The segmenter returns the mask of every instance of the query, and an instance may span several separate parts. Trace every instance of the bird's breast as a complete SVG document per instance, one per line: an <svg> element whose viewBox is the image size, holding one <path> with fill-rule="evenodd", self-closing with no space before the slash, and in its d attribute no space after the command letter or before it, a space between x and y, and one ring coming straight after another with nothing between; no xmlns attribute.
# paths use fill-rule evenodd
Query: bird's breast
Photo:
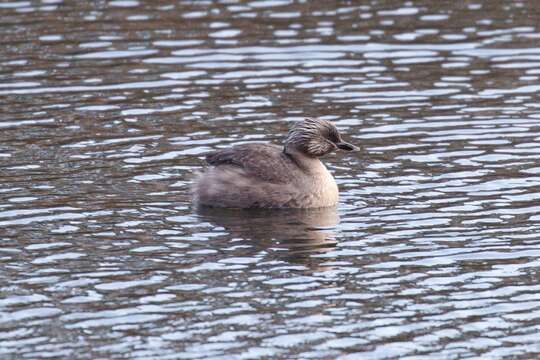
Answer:
<svg viewBox="0 0 540 360"><path fill-rule="evenodd" d="M338 187L332 174L327 170L323 164L319 171L315 174L313 181L311 192L312 202L312 207L327 207L334 206L337 204L339 196Z"/></svg>

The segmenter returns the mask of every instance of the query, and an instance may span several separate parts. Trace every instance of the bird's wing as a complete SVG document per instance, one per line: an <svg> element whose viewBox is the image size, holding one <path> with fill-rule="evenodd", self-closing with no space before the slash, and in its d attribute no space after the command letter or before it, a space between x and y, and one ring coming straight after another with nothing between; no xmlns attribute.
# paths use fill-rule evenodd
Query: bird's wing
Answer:
<svg viewBox="0 0 540 360"><path fill-rule="evenodd" d="M206 158L207 163L213 166L231 165L242 168L248 175L257 177L262 180L274 183L288 183L291 179L291 160L285 155L280 147L268 144L245 144L238 145L228 148L207 153Z"/></svg>

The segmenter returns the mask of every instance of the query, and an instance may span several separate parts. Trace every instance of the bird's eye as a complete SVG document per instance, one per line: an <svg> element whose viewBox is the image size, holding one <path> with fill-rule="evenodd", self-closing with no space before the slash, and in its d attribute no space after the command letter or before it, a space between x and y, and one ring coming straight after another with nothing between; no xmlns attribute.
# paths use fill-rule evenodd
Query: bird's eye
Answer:
<svg viewBox="0 0 540 360"><path fill-rule="evenodd" d="M339 137L338 132L332 129L332 130L329 131L328 138L330 141L335 142L333 143L339 142Z"/></svg>

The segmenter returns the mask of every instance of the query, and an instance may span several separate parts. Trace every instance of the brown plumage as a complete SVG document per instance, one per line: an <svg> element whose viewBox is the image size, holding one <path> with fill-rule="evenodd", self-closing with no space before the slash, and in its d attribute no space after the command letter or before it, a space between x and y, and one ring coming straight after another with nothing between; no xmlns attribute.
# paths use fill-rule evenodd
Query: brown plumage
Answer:
<svg viewBox="0 0 540 360"><path fill-rule="evenodd" d="M314 208L335 206L338 199L338 188L332 176L318 158L339 148L348 151L356 150L356 146L343 142L336 127L328 121L310 118L293 125L283 147L270 144L245 144L207 153L206 160L211 167L208 171L200 175L193 187L194 200L198 205L216 207L239 208Z"/></svg>
<svg viewBox="0 0 540 360"><path fill-rule="evenodd" d="M243 169L249 175L264 181L275 183L286 183L292 181L292 175L295 165L287 154L283 152L283 148L272 144L243 144L212 152L206 155L206 162L210 165L214 166L227 165L234 165Z"/></svg>

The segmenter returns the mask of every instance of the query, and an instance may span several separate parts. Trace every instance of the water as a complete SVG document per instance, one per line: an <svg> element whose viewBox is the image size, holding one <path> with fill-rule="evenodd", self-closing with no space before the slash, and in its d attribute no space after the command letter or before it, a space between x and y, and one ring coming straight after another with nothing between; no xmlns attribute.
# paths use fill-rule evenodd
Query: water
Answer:
<svg viewBox="0 0 540 360"><path fill-rule="evenodd" d="M264 358L377 359L537 358L540 354L540 239L540 110L537 99L540 64L540 36L535 2L506 1L435 3L431 1L405 2L175 1L126 1L12 1L0 3L0 166L0 356L4 359L80 358L85 359L260 359ZM348 140L363 147L361 153L332 155L325 160L340 185L342 199L337 209L302 212L195 211L190 204L189 185L195 172L204 168L203 152L245 141L281 142L290 122L313 115L335 121Z"/></svg>

